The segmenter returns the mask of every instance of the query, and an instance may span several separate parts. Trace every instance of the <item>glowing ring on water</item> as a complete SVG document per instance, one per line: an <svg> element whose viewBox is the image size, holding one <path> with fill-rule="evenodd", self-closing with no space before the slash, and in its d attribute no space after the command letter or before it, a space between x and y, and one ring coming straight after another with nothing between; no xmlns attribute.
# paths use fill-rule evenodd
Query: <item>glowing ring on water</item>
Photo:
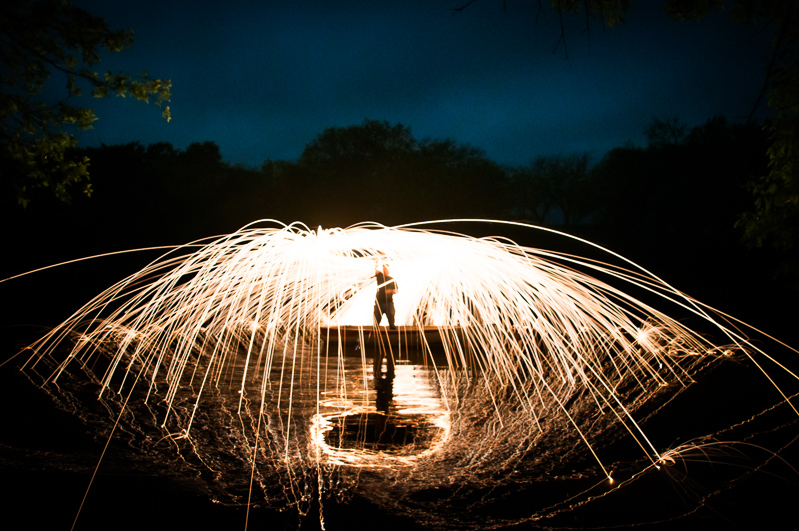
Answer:
<svg viewBox="0 0 799 531"><path fill-rule="evenodd" d="M376 414L375 410L368 407L349 408L346 412L323 414L318 414L313 417L310 424L311 438L315 446L321 450L327 462L337 465L366 468L394 468L398 466L412 466L420 460L437 452L442 448L449 438L450 434L450 420L448 412L417 414L426 417L429 421L429 425L437 427L437 434L432 437L425 449L417 453L401 454L396 452L378 451L365 448L361 449L351 448L340 448L332 446L326 441L326 435L334 429L334 420L364 414ZM403 418L404 414L388 416Z"/></svg>

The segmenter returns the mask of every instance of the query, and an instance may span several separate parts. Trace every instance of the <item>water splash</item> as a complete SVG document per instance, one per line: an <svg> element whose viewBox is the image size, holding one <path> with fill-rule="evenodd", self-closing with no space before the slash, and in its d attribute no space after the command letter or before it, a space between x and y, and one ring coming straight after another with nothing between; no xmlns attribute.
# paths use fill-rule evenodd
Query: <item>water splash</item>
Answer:
<svg viewBox="0 0 799 531"><path fill-rule="evenodd" d="M114 402L115 426L138 403L149 409L152 424L173 442L182 460L249 504L287 505L306 513L314 502L366 492L380 504L424 518L432 525L458 524L458 516L440 509L445 499L475 508L463 525L545 521L601 497L646 472L666 468L701 445L693 440L662 447L642 428L713 363L729 357L745 358L757 368L772 362L795 383L796 376L703 305L614 254L624 267L522 246L502 238L480 238L423 228L423 224L391 228L368 223L344 229L311 229L299 224L271 228L253 224L184 255L167 254L106 290L33 345L26 369L44 369L45 383L57 383L78 366L96 377L100 395ZM573 492L561 500L540 495L533 506L505 512L500 519L486 508L545 477L571 483ZM401 289L396 297L398 331L373 324L376 264L387 262ZM658 301L712 327L725 344L717 345L658 309ZM795 411L791 398L774 382L774 395ZM225 468L246 473L246 486L229 478ZM404 401L403 387L430 389ZM631 296L631 290L644 295L649 303ZM388 361L387 375L380 375L382 361Z"/></svg>

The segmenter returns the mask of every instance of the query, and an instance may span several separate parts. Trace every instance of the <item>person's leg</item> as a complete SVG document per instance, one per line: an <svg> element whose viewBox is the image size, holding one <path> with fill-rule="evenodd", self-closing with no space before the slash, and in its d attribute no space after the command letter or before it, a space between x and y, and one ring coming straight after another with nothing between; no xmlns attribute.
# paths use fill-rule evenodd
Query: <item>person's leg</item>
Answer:
<svg viewBox="0 0 799 531"><path fill-rule="evenodd" d="M383 313L377 301L375 303L373 311L375 323L376 326L379 326L382 319L382 313Z"/></svg>
<svg viewBox="0 0 799 531"><path fill-rule="evenodd" d="M396 328L395 321L395 309L393 301L388 302L386 312L390 328L394 329Z"/></svg>

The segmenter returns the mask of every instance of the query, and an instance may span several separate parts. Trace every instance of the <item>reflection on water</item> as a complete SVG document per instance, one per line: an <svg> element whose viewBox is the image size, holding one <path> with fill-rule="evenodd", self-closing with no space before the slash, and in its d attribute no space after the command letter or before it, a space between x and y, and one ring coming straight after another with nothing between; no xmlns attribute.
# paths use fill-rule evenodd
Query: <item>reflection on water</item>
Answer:
<svg viewBox="0 0 799 531"><path fill-rule="evenodd" d="M603 456L617 463L614 473L621 485L638 477L642 463L616 461L615 455L627 456L630 438L614 417L595 410L593 397L582 389L563 394L563 409L525 391L477 378L467 370L445 370L423 358L411 360L400 351L392 366L386 353L355 349L341 355L321 348L282 352L268 363L262 359L240 394L242 359L218 375L213 365L194 364L195 379L180 387L171 408L167 408L161 389L118 384L121 394L108 394L96 401L97 382L75 367L60 380L53 396L63 408L79 414L102 444L115 428L105 465L123 465L145 473L178 477L221 504L288 509L307 515L319 500L347 501L360 497L390 513L407 516L434 528L495 526L520 523L576 525L571 514L614 494L615 485L610 485L574 428L573 420ZM646 497L609 520L606 514L599 522L664 520L693 510L691 506L660 503L674 494L668 481L666 492L648 484ZM659 418L668 429L678 421L664 406L663 394L636 411L639 419ZM202 406L194 409L200 389L196 382L211 373L218 383L205 389ZM683 437L692 423L684 405L677 407ZM679 474L678 467L670 466L657 474ZM650 420L646 426L657 436L659 426ZM190 438L181 435L193 417ZM692 478L696 478L698 464L692 464Z"/></svg>
<svg viewBox="0 0 799 531"><path fill-rule="evenodd" d="M62 408L78 415L100 442L111 436L112 447L130 457L129 466L146 473L170 471L170 475L183 475L216 500L224 504L296 508L304 514L319 495L345 500L357 490L363 470L371 468L378 470L407 467L439 450L447 441L450 430L449 398L440 385L446 370L384 354L351 350L346 356L307 348L284 352L270 361L261 360L243 390L239 387L245 360L234 347L227 356L238 360L217 374L215 364L189 366L195 377L190 384L182 385L168 408L158 387L153 391L121 381L116 388L121 394L107 393L96 401L97 377L87 366L65 372L51 395ZM218 383L203 389L203 407L195 408L202 378L214 378ZM184 435L189 420L193 423L189 438ZM52 369L40 366L42 379Z"/></svg>
<svg viewBox="0 0 799 531"><path fill-rule="evenodd" d="M359 400L337 396L326 395L320 406L320 413L314 417L311 427L315 442L329 458L331 462L343 465L389 467L409 462L441 447L449 434L449 416L433 369L400 362L390 370L375 377L372 369L367 372L374 389L367 387ZM357 366L362 363L361 359L345 358L345 377L357 377ZM366 360L371 368L376 366L371 360Z"/></svg>

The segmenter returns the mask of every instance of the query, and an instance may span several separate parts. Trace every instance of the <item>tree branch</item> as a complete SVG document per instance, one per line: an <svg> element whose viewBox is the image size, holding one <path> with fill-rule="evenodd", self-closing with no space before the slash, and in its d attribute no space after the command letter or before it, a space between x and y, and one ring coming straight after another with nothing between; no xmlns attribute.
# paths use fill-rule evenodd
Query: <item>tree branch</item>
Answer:
<svg viewBox="0 0 799 531"><path fill-rule="evenodd" d="M464 10L477 1L478 0L469 0L468 2L460 7L455 8L451 8L448 10L454 14Z"/></svg>
<svg viewBox="0 0 799 531"><path fill-rule="evenodd" d="M779 34L774 44L773 52L768 64L764 81L760 91L750 112L745 123L750 124L756 111L765 95L773 75L774 69L785 38L786 38L790 26L793 13L793 1L788 5L788 11L784 22L781 26Z"/></svg>

